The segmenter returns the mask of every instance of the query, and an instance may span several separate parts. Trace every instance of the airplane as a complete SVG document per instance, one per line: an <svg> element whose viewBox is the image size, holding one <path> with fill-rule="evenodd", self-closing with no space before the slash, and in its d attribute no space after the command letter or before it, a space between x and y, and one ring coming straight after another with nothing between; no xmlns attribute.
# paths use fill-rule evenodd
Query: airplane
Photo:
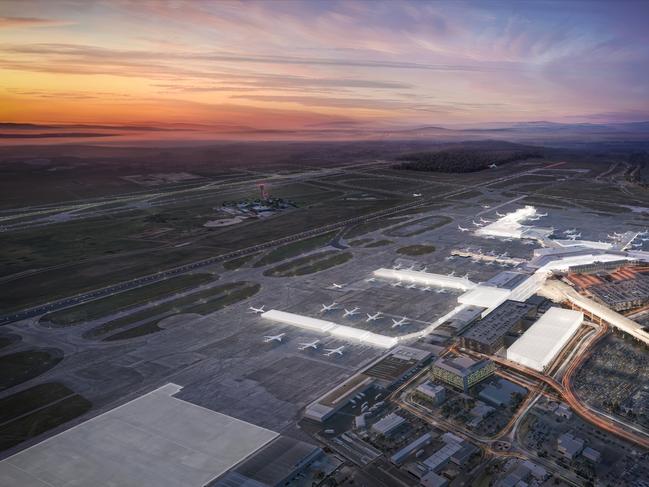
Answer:
<svg viewBox="0 0 649 487"><path fill-rule="evenodd" d="M420 271L421 272L426 272L428 268L428 266L424 266Z"/></svg>
<svg viewBox="0 0 649 487"><path fill-rule="evenodd" d="M443 294L449 292L444 288L440 288L436 290L436 293L441 294Z"/></svg>
<svg viewBox="0 0 649 487"><path fill-rule="evenodd" d="M477 223L473 220L472 219L472 224L477 227L482 227L483 225L479 223Z"/></svg>
<svg viewBox="0 0 649 487"><path fill-rule="evenodd" d="M491 223L491 221L489 220L483 219L485 218L480 217L481 224L482 223L486 224L487 223Z"/></svg>
<svg viewBox="0 0 649 487"><path fill-rule="evenodd" d="M641 238L641 241L644 242L649 241L649 238Z"/></svg>
<svg viewBox="0 0 649 487"><path fill-rule="evenodd" d="M405 316L399 320L392 319L393 323L392 328L400 327L401 326L406 325L408 324L407 319Z"/></svg>
<svg viewBox="0 0 649 487"><path fill-rule="evenodd" d="M372 277L369 278L364 281L367 282L375 282L376 280L376 278Z"/></svg>
<svg viewBox="0 0 649 487"><path fill-rule="evenodd" d="M335 309L337 305L337 302L333 301L330 305L322 304L322 307L321 312L323 313Z"/></svg>
<svg viewBox="0 0 649 487"><path fill-rule="evenodd" d="M530 221L536 221L540 219L540 216L535 216L537 217L531 217L527 219Z"/></svg>
<svg viewBox="0 0 649 487"><path fill-rule="evenodd" d="M406 289L413 289L417 286L416 285L415 283L412 283L408 285L407 284Z"/></svg>
<svg viewBox="0 0 649 487"><path fill-rule="evenodd" d="M469 273L466 273L463 277L464 279L468 279L469 277Z"/></svg>
<svg viewBox="0 0 649 487"><path fill-rule="evenodd" d="M574 241L578 238L581 237L581 233L577 234L574 234L568 235L568 239Z"/></svg>
<svg viewBox="0 0 649 487"><path fill-rule="evenodd" d="M422 288L421 287L421 291L428 292L426 291L430 291L431 287L430 286L426 286Z"/></svg>
<svg viewBox="0 0 649 487"><path fill-rule="evenodd" d="M548 215L547 211L546 213L539 213L536 215L540 218L548 216Z"/></svg>
<svg viewBox="0 0 649 487"><path fill-rule="evenodd" d="M405 270L409 271L413 271L414 269L414 265L415 264L411 265L406 269Z"/></svg>
<svg viewBox="0 0 649 487"><path fill-rule="evenodd" d="M448 274L446 275L449 277L454 277L456 273L455 272L454 270L452 271Z"/></svg>
<svg viewBox="0 0 649 487"><path fill-rule="evenodd" d="M332 283L332 287L336 289L342 289L344 285L339 284L335 283Z"/></svg>
<svg viewBox="0 0 649 487"><path fill-rule="evenodd" d="M269 343L273 341L282 342L282 340L285 335L285 333L282 333L278 335L264 336L264 343Z"/></svg>
<svg viewBox="0 0 649 487"><path fill-rule="evenodd" d="M445 260L450 261L448 260L452 260L456 257L454 255L450 255L450 256L445 257Z"/></svg>
<svg viewBox="0 0 649 487"><path fill-rule="evenodd" d="M505 217L506 215L507 214L503 214L497 211L496 210L496 215L500 217Z"/></svg>
<svg viewBox="0 0 649 487"><path fill-rule="evenodd" d="M324 355L326 356L330 356L334 354L337 354L341 356L343 355L344 346L340 346L340 347L333 349L325 349L326 354L325 352Z"/></svg>
<svg viewBox="0 0 649 487"><path fill-rule="evenodd" d="M569 229L564 231L563 234L566 235L571 234L577 232L577 229L575 228L571 229Z"/></svg>
<svg viewBox="0 0 649 487"><path fill-rule="evenodd" d="M494 169L498 167L495 163L493 163L488 166L488 167Z"/></svg>
<svg viewBox="0 0 649 487"><path fill-rule="evenodd" d="M260 306L262 307L257 308L253 306L250 306L249 309L250 310L254 313L257 314L261 314L265 312L264 307L265 309L265 305Z"/></svg>
<svg viewBox="0 0 649 487"><path fill-rule="evenodd" d="M490 205L486 204L485 204L481 206L484 207L482 208L489 209L490 207Z"/></svg>
<svg viewBox="0 0 649 487"><path fill-rule="evenodd" d="M380 319L382 313L380 312L378 312L373 315L366 313L367 317L366 322L376 321L376 320Z"/></svg>
<svg viewBox="0 0 649 487"><path fill-rule="evenodd" d="M422 195L422 193L413 193L413 195L412 193L413 197L421 197Z"/></svg>
<svg viewBox="0 0 649 487"><path fill-rule="evenodd" d="M356 307L350 310L344 309L344 313L343 317L353 316L356 315L360 308Z"/></svg>
<svg viewBox="0 0 649 487"><path fill-rule="evenodd" d="M311 348L317 351L320 340L317 339L312 342L306 343L300 343L298 347L299 350L306 350L310 348Z"/></svg>
<svg viewBox="0 0 649 487"><path fill-rule="evenodd" d="M458 224L458 229L462 232L469 232L470 230L469 228L465 228L459 225Z"/></svg>
<svg viewBox="0 0 649 487"><path fill-rule="evenodd" d="M399 263L394 266L393 267L394 270L398 270L402 268L400 267L402 267L400 263Z"/></svg>
<svg viewBox="0 0 649 487"><path fill-rule="evenodd" d="M607 238L614 240L617 240L619 238L614 232L614 235L607 234Z"/></svg>
<svg viewBox="0 0 649 487"><path fill-rule="evenodd" d="M400 280L398 281L397 281L391 284L391 287L401 287L402 285L402 281Z"/></svg>
<svg viewBox="0 0 649 487"><path fill-rule="evenodd" d="M487 239L492 240L496 238L497 237L490 235L488 235L483 238Z"/></svg>
<svg viewBox="0 0 649 487"><path fill-rule="evenodd" d="M643 244L641 243L637 243L639 244L632 244L632 247L635 248L639 248L643 246Z"/></svg>

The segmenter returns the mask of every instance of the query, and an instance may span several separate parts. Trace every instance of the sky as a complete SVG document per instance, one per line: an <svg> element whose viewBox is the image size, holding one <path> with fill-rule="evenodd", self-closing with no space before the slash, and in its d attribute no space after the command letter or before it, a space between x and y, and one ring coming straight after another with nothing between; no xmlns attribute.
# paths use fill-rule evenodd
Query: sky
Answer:
<svg viewBox="0 0 649 487"><path fill-rule="evenodd" d="M0 0L0 122L36 123L154 125L202 124L227 130L241 126L264 130L286 130L325 127L351 127L480 126L493 122L549 121L594 123L649 120L649 1L481 1L477 2L375 1L134 1Z"/></svg>

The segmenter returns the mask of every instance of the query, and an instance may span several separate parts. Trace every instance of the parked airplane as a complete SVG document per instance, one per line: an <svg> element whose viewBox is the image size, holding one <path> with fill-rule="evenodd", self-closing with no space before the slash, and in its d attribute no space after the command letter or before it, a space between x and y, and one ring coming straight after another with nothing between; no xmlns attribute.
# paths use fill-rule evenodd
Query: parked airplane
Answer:
<svg viewBox="0 0 649 487"><path fill-rule="evenodd" d="M571 234L577 232L577 229L575 228L570 229L566 230L562 233L565 235Z"/></svg>
<svg viewBox="0 0 649 487"><path fill-rule="evenodd" d="M488 167L494 169L498 167L495 163L493 163L488 166Z"/></svg>
<svg viewBox="0 0 649 487"><path fill-rule="evenodd" d="M341 356L343 355L344 346L340 346L340 347L333 349L325 349L326 354L325 352L324 355L326 356L330 356L334 354L337 354Z"/></svg>
<svg viewBox="0 0 649 487"><path fill-rule="evenodd" d="M540 218L548 216L548 215L547 211L546 213L539 213L536 215Z"/></svg>
<svg viewBox="0 0 649 487"><path fill-rule="evenodd" d="M391 284L391 287L401 287L402 285L402 281L400 280L398 281L397 281Z"/></svg>
<svg viewBox="0 0 649 487"><path fill-rule="evenodd" d="M409 271L413 271L414 269L414 265L415 264L411 265L406 269L404 270Z"/></svg>
<svg viewBox="0 0 649 487"><path fill-rule="evenodd" d="M312 342L306 343L300 343L298 347L299 350L306 350L311 348L312 349L317 350L319 346L320 340L317 339Z"/></svg>
<svg viewBox="0 0 649 487"><path fill-rule="evenodd" d="M444 288L440 288L436 290L436 293L441 294L443 294L449 292Z"/></svg>
<svg viewBox="0 0 649 487"><path fill-rule="evenodd" d="M400 327L401 326L406 325L408 324L407 319L405 316L399 320L392 319L393 323L392 328Z"/></svg>
<svg viewBox="0 0 649 487"><path fill-rule="evenodd" d="M407 284L406 289L413 289L417 286L416 285L415 283L412 283L408 285Z"/></svg>
<svg viewBox="0 0 649 487"><path fill-rule="evenodd" d="M485 218L480 217L480 219L481 223L488 224L486 223L491 223L491 221L489 220L483 219Z"/></svg>
<svg viewBox="0 0 649 487"><path fill-rule="evenodd" d="M472 219L472 224L477 227L482 227L483 225L479 223L477 223L473 220Z"/></svg>
<svg viewBox="0 0 649 487"><path fill-rule="evenodd" d="M285 333L282 333L278 335L264 336L264 343L268 343L273 341L282 342L282 340L285 335Z"/></svg>
<svg viewBox="0 0 649 487"><path fill-rule="evenodd" d="M469 228L465 228L459 225L458 224L458 229L462 232L469 232L470 230Z"/></svg>
<svg viewBox="0 0 649 487"><path fill-rule="evenodd" d="M636 243L632 244L632 247L635 248L640 248L644 245L641 243L634 244Z"/></svg>
<svg viewBox="0 0 649 487"><path fill-rule="evenodd" d="M450 277L454 277L456 273L455 272L454 270L452 271L446 276Z"/></svg>
<svg viewBox="0 0 649 487"><path fill-rule="evenodd" d="M336 289L342 289L344 285L335 283L332 283L332 287Z"/></svg>
<svg viewBox="0 0 649 487"><path fill-rule="evenodd" d="M486 204L485 204L481 206L484 207L482 208L489 209L490 207L490 205Z"/></svg>
<svg viewBox="0 0 649 487"><path fill-rule="evenodd" d="M253 306L250 306L249 309L250 310L254 313L257 314L261 314L265 312L264 307L265 309L265 305L260 306L262 307L257 308Z"/></svg>
<svg viewBox="0 0 649 487"><path fill-rule="evenodd" d="M413 197L421 197L422 195L422 193L413 193Z"/></svg>
<svg viewBox="0 0 649 487"><path fill-rule="evenodd" d="M463 277L464 279L468 279L470 275L468 274L470 273L466 273Z"/></svg>
<svg viewBox="0 0 649 487"><path fill-rule="evenodd" d="M503 214L497 211L496 210L496 215L499 217L505 217L506 215L507 214Z"/></svg>
<svg viewBox="0 0 649 487"><path fill-rule="evenodd" d="M394 266L393 267L394 270L398 270L402 268L400 267L402 267L400 263L399 263Z"/></svg>
<svg viewBox="0 0 649 487"><path fill-rule="evenodd" d="M426 292L431 290L431 287L430 286L426 286L422 288L421 287L421 291L422 291Z"/></svg>
<svg viewBox="0 0 649 487"><path fill-rule="evenodd" d="M338 303L334 301L330 305L322 304L322 308L321 311L322 313L330 311L336 308L336 307Z"/></svg>
<svg viewBox="0 0 649 487"><path fill-rule="evenodd" d="M380 319L380 318L382 314L381 312L378 312L373 315L367 313L366 312L367 316L366 322L376 321L376 320Z"/></svg>
<svg viewBox="0 0 649 487"><path fill-rule="evenodd" d="M356 315L358 313L359 309L360 308L356 307L350 310L344 309L344 313L343 317L347 317Z"/></svg>
<svg viewBox="0 0 649 487"><path fill-rule="evenodd" d="M369 278L364 280L367 282L375 282L376 280L376 278L372 277Z"/></svg>

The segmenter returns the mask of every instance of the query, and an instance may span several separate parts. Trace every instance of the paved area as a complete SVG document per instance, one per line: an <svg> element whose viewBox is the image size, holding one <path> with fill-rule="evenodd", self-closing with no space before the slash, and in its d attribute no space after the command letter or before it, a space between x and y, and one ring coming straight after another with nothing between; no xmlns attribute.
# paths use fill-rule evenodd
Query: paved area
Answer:
<svg viewBox="0 0 649 487"><path fill-rule="evenodd" d="M277 433L195 405L173 397L181 388L172 383L162 387L49 439L0 462L0 486L40 487L87 486L154 487L203 486L276 437Z"/></svg>

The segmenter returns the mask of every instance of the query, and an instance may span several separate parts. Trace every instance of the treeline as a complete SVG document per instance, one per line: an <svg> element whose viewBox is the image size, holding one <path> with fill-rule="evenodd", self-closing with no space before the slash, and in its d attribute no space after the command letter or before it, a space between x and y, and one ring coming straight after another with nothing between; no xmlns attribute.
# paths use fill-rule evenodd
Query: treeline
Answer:
<svg viewBox="0 0 649 487"><path fill-rule="evenodd" d="M629 179L645 187L649 186L649 153L645 151L640 152L635 152L629 155L628 161L631 167L628 174Z"/></svg>
<svg viewBox="0 0 649 487"><path fill-rule="evenodd" d="M500 151L464 150L451 150L435 152L426 152L405 154L397 158L399 162L392 168L422 171L453 173L463 173L479 171L487 168L492 164L500 165L511 162L534 158L542 157L542 152L533 150L527 151L516 151L508 150Z"/></svg>

